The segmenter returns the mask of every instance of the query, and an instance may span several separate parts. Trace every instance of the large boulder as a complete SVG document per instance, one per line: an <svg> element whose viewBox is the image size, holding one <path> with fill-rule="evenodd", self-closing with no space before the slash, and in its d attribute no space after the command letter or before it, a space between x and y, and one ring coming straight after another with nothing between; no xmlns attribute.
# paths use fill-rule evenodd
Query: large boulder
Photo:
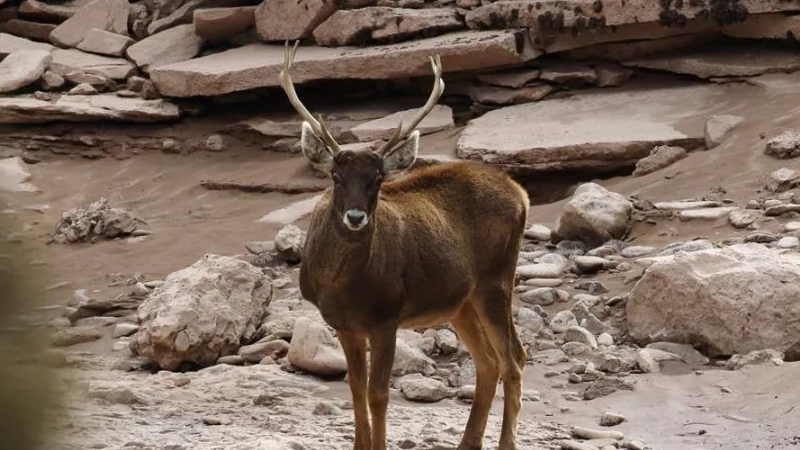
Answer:
<svg viewBox="0 0 800 450"><path fill-rule="evenodd" d="M169 275L162 286L157 287L141 305L138 312L140 329L132 346L138 354L142 355L166 370L174 370L185 363L202 366L213 365L219 357L234 354L240 346L251 339L262 322L272 297L272 286L268 278L259 269L244 261L231 257L208 254L191 266Z"/></svg>
<svg viewBox="0 0 800 450"><path fill-rule="evenodd" d="M10 54L0 62L0 92L8 92L16 90L26 86L39 79L46 69L52 58L50 52L43 50L18 50Z"/></svg>
<svg viewBox="0 0 800 450"><path fill-rule="evenodd" d="M288 356L289 362L294 366L312 373L324 376L334 376L344 374L347 370L347 364L345 356L339 342L326 328L322 323L313 322L306 318L301 318L295 322Z"/></svg>
<svg viewBox="0 0 800 450"><path fill-rule="evenodd" d="M741 244L725 248L686 253L682 252L662 259L652 265L637 284L627 304L627 316L631 337L643 343L654 341L670 341L698 346L711 355L729 355L767 348L785 351L800 342L800 254L774 252L761 244Z"/></svg>
<svg viewBox="0 0 800 450"><path fill-rule="evenodd" d="M75 14L60 25L50 34L50 39L54 44L65 47L75 47L80 44L91 30L96 28L128 36L128 18L130 6L127 0L96 0L80 8Z"/></svg>
<svg viewBox="0 0 800 450"><path fill-rule="evenodd" d="M595 183L586 183L579 186L571 199L565 206L558 220L556 234L562 239L582 241L591 245L599 245L608 240L622 238L630 225L632 206L631 202L621 194L612 192Z"/></svg>
<svg viewBox="0 0 800 450"><path fill-rule="evenodd" d="M299 0L295 1L265 0L257 9L255 19L258 33L264 41L270 41L293 40L308 37L315 28L333 14L337 9L336 0Z"/></svg>
<svg viewBox="0 0 800 450"><path fill-rule="evenodd" d="M327 46L359 45L397 42L412 39L418 37L429 37L465 27L455 9L445 8L435 8L417 9L382 7L368 7L352 10L339 10L314 30L313 35L317 44Z"/></svg>

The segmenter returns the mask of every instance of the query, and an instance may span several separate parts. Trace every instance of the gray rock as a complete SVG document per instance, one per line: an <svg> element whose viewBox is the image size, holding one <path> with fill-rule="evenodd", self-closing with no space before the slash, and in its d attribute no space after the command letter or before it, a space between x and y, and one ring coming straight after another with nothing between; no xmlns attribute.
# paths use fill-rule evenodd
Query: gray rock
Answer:
<svg viewBox="0 0 800 450"><path fill-rule="evenodd" d="M222 42L230 39L237 35L246 31L255 25L255 12L257 7L252 6L236 7L206 8L195 10L193 14L193 23L196 34L202 39L213 42Z"/></svg>
<svg viewBox="0 0 800 450"><path fill-rule="evenodd" d="M407 123L418 111L418 109L411 109L394 113L387 116L362 123L352 128L350 132L357 137L359 141L364 142L389 139L396 128L399 122ZM435 105L431 111L419 124L417 128L422 136L454 127L452 108L444 105Z"/></svg>
<svg viewBox="0 0 800 450"><path fill-rule="evenodd" d="M318 45L328 46L363 45L398 42L421 37L428 37L463 28L464 24L454 9L445 8L408 9L384 7L368 7L358 9L337 11L313 30L314 39Z"/></svg>
<svg viewBox="0 0 800 450"><path fill-rule="evenodd" d="M0 192L34 192L38 189L30 182L32 177L31 174L21 157L12 157L10 158L0 159Z"/></svg>
<svg viewBox="0 0 800 450"><path fill-rule="evenodd" d="M531 309L525 307L521 307L517 309L516 322L522 327L534 333L537 333L544 328L544 322L541 316Z"/></svg>
<svg viewBox="0 0 800 450"><path fill-rule="evenodd" d="M56 242L67 243L87 242L99 239L109 239L131 235L137 228L137 220L130 212L120 208L113 208L109 206L108 202L104 197L84 208L77 207L69 210L62 214L54 232L53 237Z"/></svg>
<svg viewBox="0 0 800 450"><path fill-rule="evenodd" d="M255 13L256 26L260 37L265 41L275 41L294 40L309 37L314 29L321 24L333 14L337 8L336 2L321 0L308 0L301 2L263 2L257 9Z"/></svg>
<svg viewBox="0 0 800 450"><path fill-rule="evenodd" d="M244 244L246 249L251 253L257 255L268 252L271 252L275 250L275 246L274 241L252 241Z"/></svg>
<svg viewBox="0 0 800 450"><path fill-rule="evenodd" d="M347 362L338 340L334 338L322 323L313 322L305 318L301 318L295 324L288 354L289 362L294 366L312 373L325 376L334 376L344 374L347 370Z"/></svg>
<svg viewBox="0 0 800 450"><path fill-rule="evenodd" d="M287 355L291 344L281 339L272 339L274 340L262 341L249 345L241 347L237 352L246 362L256 363L267 357L277 360Z"/></svg>
<svg viewBox="0 0 800 450"><path fill-rule="evenodd" d="M739 229L747 227L754 223L757 218L756 215L749 211L745 210L738 209L729 213L728 220L732 226Z"/></svg>
<svg viewBox="0 0 800 450"><path fill-rule="evenodd" d="M49 67L49 70L61 76L65 76L69 73L75 71L100 75L106 78L117 80L123 80L134 74L135 70L135 66L130 62L121 58L104 56L87 53L74 49L57 49L52 52L52 60Z"/></svg>
<svg viewBox="0 0 800 450"><path fill-rule="evenodd" d="M800 295L800 262L796 254L776 252L758 244L739 244L724 248L690 253L680 253L652 265L636 285L626 305L630 336L640 342L647 342L657 336L661 340L697 345L713 356L747 352L767 348L783 351L800 342L800 332L795 325L795 317L800 317L800 305L796 300ZM719 317L720 311L725 311L724 321L697 320L702 317Z"/></svg>
<svg viewBox="0 0 800 450"><path fill-rule="evenodd" d="M782 159L792 158L800 156L800 129L790 129L780 134L767 142L765 153L771 156Z"/></svg>
<svg viewBox="0 0 800 450"><path fill-rule="evenodd" d="M569 87L580 87L593 84L597 81L597 74L591 67L574 63L565 63L561 64L549 64L543 67L539 76L540 79L558 84L562 84Z"/></svg>
<svg viewBox="0 0 800 450"><path fill-rule="evenodd" d="M540 278L559 278L563 275L564 267L559 264L540 263L538 264L530 264L517 267L516 273L521 279Z"/></svg>
<svg viewBox="0 0 800 450"><path fill-rule="evenodd" d="M610 239L623 237L629 227L632 204L624 196L609 191L599 185L592 183L586 183L579 186L571 199L565 206L559 218L557 228L557 234L563 238L583 241L591 245L598 245Z"/></svg>
<svg viewBox="0 0 800 450"><path fill-rule="evenodd" d="M599 421L599 425L605 427L612 427L620 424L626 421L625 416L609 412L604 412Z"/></svg>
<svg viewBox="0 0 800 450"><path fill-rule="evenodd" d="M46 90L55 90L63 86L66 80L61 76L49 71L45 71L41 78L41 86Z"/></svg>
<svg viewBox="0 0 800 450"><path fill-rule="evenodd" d="M552 232L549 228L543 225L539 224L534 224L525 230L524 236L529 239L542 242L546 242L550 240Z"/></svg>
<svg viewBox="0 0 800 450"><path fill-rule="evenodd" d="M565 333L570 327L575 326L579 326L574 314L570 311L565 310L558 313L552 318L550 322L550 326L553 331L557 333Z"/></svg>
<svg viewBox="0 0 800 450"><path fill-rule="evenodd" d="M53 43L63 47L77 47L92 29L100 29L113 32L122 35L127 35L128 29L128 17L130 9L129 3L124 0L96 0L79 9L74 15L59 25L50 35L50 39Z"/></svg>
<svg viewBox="0 0 800 450"><path fill-rule="evenodd" d="M579 274L594 274L604 269L609 262L609 261L604 258L596 256L577 256L574 260L577 270Z"/></svg>
<svg viewBox="0 0 800 450"><path fill-rule="evenodd" d="M583 398L586 400L591 400L610 395L620 390L627 390L631 391L635 389L631 383L615 378L603 378L594 382L589 386L586 389L583 394Z"/></svg>
<svg viewBox="0 0 800 450"><path fill-rule="evenodd" d="M643 158L638 161L632 175L637 176L642 176L654 172L671 165L687 156L688 152L684 148L680 147L662 145L654 147L649 155Z"/></svg>
<svg viewBox="0 0 800 450"><path fill-rule="evenodd" d="M9 92L14 91L29 85L41 77L45 71L52 58L49 52L44 50L18 50L11 53L0 62L0 92Z"/></svg>
<svg viewBox="0 0 800 450"><path fill-rule="evenodd" d="M729 115L714 115L708 117L705 127L705 144L707 149L710 149L719 145L722 143L726 135L742 122L744 118L739 116Z"/></svg>
<svg viewBox="0 0 800 450"><path fill-rule="evenodd" d="M771 349L767 349L765 350L755 350L743 355L741 354L734 354L726 363L726 368L730 370L738 370L748 365L757 365L769 363L776 365L783 365L784 353Z"/></svg>
<svg viewBox="0 0 800 450"><path fill-rule="evenodd" d="M767 189L773 192L783 192L792 189L800 184L800 172L783 167L770 173L766 185Z"/></svg>
<svg viewBox="0 0 800 450"><path fill-rule="evenodd" d="M57 331L51 335L50 341L53 346L62 347L70 346L82 343L95 341L101 338L101 334L97 328L92 326L78 326Z"/></svg>
<svg viewBox="0 0 800 450"><path fill-rule="evenodd" d="M567 342L561 346L561 349L566 355L571 356L585 355L591 352L591 347L585 343L579 342Z"/></svg>
<svg viewBox="0 0 800 450"><path fill-rule="evenodd" d="M144 72L149 72L152 68L189 60L199 54L203 43L203 39L195 34L194 25L190 24L177 26L150 36L130 46L125 54Z"/></svg>
<svg viewBox="0 0 800 450"><path fill-rule="evenodd" d="M645 373L655 373L660 372L661 368L659 363L654 357L649 349L643 349L636 353L636 358L637 364L640 370Z"/></svg>
<svg viewBox="0 0 800 450"><path fill-rule="evenodd" d="M800 238L793 236L786 236L781 238L776 242L775 241L775 246L779 248L786 248L784 249L795 248L800 246Z"/></svg>
<svg viewBox="0 0 800 450"><path fill-rule="evenodd" d="M626 258L636 258L647 255L651 253L655 250L653 247L647 246L631 246L623 249L620 255Z"/></svg>
<svg viewBox="0 0 800 450"><path fill-rule="evenodd" d="M459 349L459 344L458 339L455 333L447 329L442 329L438 331L438 338L435 340L438 346L442 353L442 354L447 355L455 353Z"/></svg>
<svg viewBox="0 0 800 450"><path fill-rule="evenodd" d="M570 342L577 342L582 343L586 345L592 349L596 349L598 346L596 339L589 331L579 326L572 326L568 328L564 337L565 341Z"/></svg>
<svg viewBox="0 0 800 450"><path fill-rule="evenodd" d="M739 207L731 206L729 207L701 208L701 209L684 210L679 212L678 216L682 221L699 220L707 220L711 221L720 219L729 216L730 213L739 209Z"/></svg>
<svg viewBox="0 0 800 450"><path fill-rule="evenodd" d="M537 288L523 293L519 295L520 300L526 303L543 306L548 306L554 304L558 298L557 294L555 289L546 287L544 288Z"/></svg>
<svg viewBox="0 0 800 450"><path fill-rule="evenodd" d="M419 373L425 375L431 375L435 372L434 361L429 358L420 350L411 346L401 339L397 339L396 344L395 355L392 370L393 376L400 376L408 374Z"/></svg>
<svg viewBox="0 0 800 450"><path fill-rule="evenodd" d="M306 233L296 226L290 224L281 229L276 235L274 240L275 248L279 257L285 261L292 263L296 263L300 261L306 238Z"/></svg>
<svg viewBox="0 0 800 450"><path fill-rule="evenodd" d="M778 240L778 238L775 234L764 231L757 231L752 233L745 237L745 242L752 243L769 243L774 242Z"/></svg>
<svg viewBox="0 0 800 450"><path fill-rule="evenodd" d="M602 333L597 337L597 341L599 346L604 346L606 347L614 345L614 339L609 333L605 332L603 333Z"/></svg>
<svg viewBox="0 0 800 450"><path fill-rule="evenodd" d="M647 348L655 349L658 350L676 355L679 359L688 364L701 365L709 364L709 359L696 350L692 347L688 345L670 342L655 342L648 345Z"/></svg>
<svg viewBox="0 0 800 450"><path fill-rule="evenodd" d="M535 83L530 85L519 88L508 88L488 85L474 84L464 88L465 92L470 98L474 102L484 105L510 105L534 102L541 100L555 90L550 84Z"/></svg>
<svg viewBox="0 0 800 450"><path fill-rule="evenodd" d="M0 97L0 123L45 123L57 121L76 122L93 122L101 120L136 122L154 122L177 119L181 113L176 105L163 100L145 100L137 98L124 98L111 94L100 94L98 95L68 95L62 96L52 102L28 97Z"/></svg>
<svg viewBox="0 0 800 450"><path fill-rule="evenodd" d="M702 239L686 242L679 242L667 245L656 256L661 256L672 255L681 252L695 252L714 249L714 246L709 240Z"/></svg>
<svg viewBox="0 0 800 450"><path fill-rule="evenodd" d="M114 338L126 337L131 335L135 333L139 330L139 325L130 323L120 323L115 326L113 333Z"/></svg>
<svg viewBox="0 0 800 450"><path fill-rule="evenodd" d="M85 37L77 47L79 49L88 52L111 56L122 56L127 48L136 41L125 35L119 34L101 29L95 28L89 30Z"/></svg>
<svg viewBox="0 0 800 450"><path fill-rule="evenodd" d="M68 94L73 95L93 95L98 93L98 91L95 87L88 83L80 83L68 91Z"/></svg>
<svg viewBox="0 0 800 450"><path fill-rule="evenodd" d="M634 354L625 351L620 351L616 352L603 354L603 361L599 367L600 371L608 373L616 373L629 372L637 367L637 362Z"/></svg>
<svg viewBox="0 0 800 450"><path fill-rule="evenodd" d="M165 280L165 284L155 289L140 306L138 316L141 325L134 346L139 355L144 356L166 370L174 370L184 363L191 363L203 366L213 365L219 357L234 354L242 342L251 339L266 314L266 309L272 298L272 288L268 278L258 268L236 258L208 254L191 266L171 274Z"/></svg>
<svg viewBox="0 0 800 450"><path fill-rule="evenodd" d="M430 378L426 378L418 379L414 378L399 381L400 388L405 398L412 401L423 402L437 402L450 396L449 390L445 385L438 381Z"/></svg>

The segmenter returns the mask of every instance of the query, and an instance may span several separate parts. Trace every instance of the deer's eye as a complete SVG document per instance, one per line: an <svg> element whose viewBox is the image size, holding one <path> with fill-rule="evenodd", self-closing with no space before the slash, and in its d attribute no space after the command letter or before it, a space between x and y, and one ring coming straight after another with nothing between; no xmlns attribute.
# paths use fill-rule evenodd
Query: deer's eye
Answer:
<svg viewBox="0 0 800 450"><path fill-rule="evenodd" d="M337 173L333 173L332 176L333 181L337 184L341 183L341 176Z"/></svg>

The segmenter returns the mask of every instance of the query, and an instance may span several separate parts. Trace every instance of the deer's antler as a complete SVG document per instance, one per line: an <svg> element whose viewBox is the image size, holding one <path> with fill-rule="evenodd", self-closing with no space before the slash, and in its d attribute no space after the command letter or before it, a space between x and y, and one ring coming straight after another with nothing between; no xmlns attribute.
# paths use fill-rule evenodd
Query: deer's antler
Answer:
<svg viewBox="0 0 800 450"><path fill-rule="evenodd" d="M406 139L409 135L417 126L430 112L437 103L443 92L445 85L441 77L442 70L440 55L430 57L434 78L434 84L430 95L426 103L406 126L401 122L395 130L393 134L387 142L375 152L385 157L388 156L398 147L397 144Z"/></svg>
<svg viewBox="0 0 800 450"><path fill-rule="evenodd" d="M335 155L340 151L340 147L333 137L320 116L320 120L315 119L298 97L289 73L290 69L299 45L299 39L290 51L288 40L285 44L285 57L284 66L279 75L281 84L290 102L302 119L309 123L316 136L323 140L330 152Z"/></svg>

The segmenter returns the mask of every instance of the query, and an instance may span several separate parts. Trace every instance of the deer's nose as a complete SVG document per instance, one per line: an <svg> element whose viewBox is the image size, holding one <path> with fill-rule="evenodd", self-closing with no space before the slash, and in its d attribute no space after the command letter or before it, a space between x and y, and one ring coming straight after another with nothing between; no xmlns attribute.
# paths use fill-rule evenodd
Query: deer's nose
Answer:
<svg viewBox="0 0 800 450"><path fill-rule="evenodd" d="M367 215L364 211L357 209L351 209L345 212L345 221L348 226L353 227L361 227L366 224L367 219Z"/></svg>

